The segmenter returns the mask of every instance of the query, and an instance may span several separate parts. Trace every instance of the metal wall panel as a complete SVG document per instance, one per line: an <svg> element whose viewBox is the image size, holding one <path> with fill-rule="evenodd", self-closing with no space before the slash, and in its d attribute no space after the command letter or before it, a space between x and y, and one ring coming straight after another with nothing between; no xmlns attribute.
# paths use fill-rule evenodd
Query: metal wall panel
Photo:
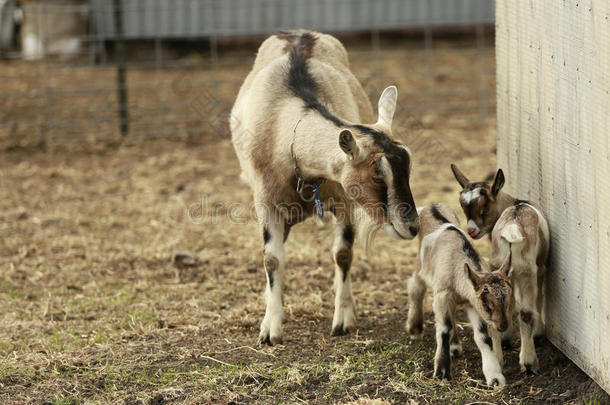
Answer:
<svg viewBox="0 0 610 405"><path fill-rule="evenodd" d="M569 2L498 0L496 14L497 108L498 126L498 165L506 170L508 191L519 197L539 202L549 221L552 242L548 275L546 323L548 337L571 359L608 391L610 391L610 130L610 3L606 0L589 0Z"/></svg>
<svg viewBox="0 0 610 405"><path fill-rule="evenodd" d="M163 37L187 38L198 37L251 35L266 34L281 29L305 27L326 32L345 32L377 29L414 28L432 25L445 26L471 25L481 23L489 24L494 22L494 2L490 0L282 0L167 0L122 0L125 37L130 39ZM93 26L99 38L112 38L114 34L114 10L112 2L104 0L91 0Z"/></svg>

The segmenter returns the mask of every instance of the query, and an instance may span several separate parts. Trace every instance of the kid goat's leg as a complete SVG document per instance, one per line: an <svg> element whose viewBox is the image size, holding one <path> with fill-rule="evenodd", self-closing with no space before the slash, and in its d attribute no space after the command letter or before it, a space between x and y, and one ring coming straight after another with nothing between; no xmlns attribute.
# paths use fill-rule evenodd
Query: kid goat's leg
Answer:
<svg viewBox="0 0 610 405"><path fill-rule="evenodd" d="M507 383L502 373L502 369L496 355L493 350L493 340L488 331L487 325L473 307L468 307L467 310L468 317L473 328L474 340L482 355L482 367L486 382L490 386L498 385L502 387Z"/></svg>
<svg viewBox="0 0 610 405"><path fill-rule="evenodd" d="M538 266L537 279L537 308L539 315L538 321L535 325L534 336L535 343L539 344L542 342L545 332L543 320L545 317L545 289L546 285L545 280L545 275L546 271L544 266Z"/></svg>
<svg viewBox="0 0 610 405"><path fill-rule="evenodd" d="M540 320L540 316L537 309L537 281L535 269L529 277L525 277L517 281L521 284L517 290L520 295L518 298L521 304L521 309L519 314L521 341L521 347L519 359L519 363L522 371L529 373L537 373L539 365L534 343L534 332Z"/></svg>
<svg viewBox="0 0 610 405"><path fill-rule="evenodd" d="M264 244L264 264L267 282L265 295L266 297L266 310L264 318L261 324L259 338L258 340L259 344L266 343L270 345L274 345L282 342L282 323L283 319L282 296L284 261L284 230L285 226L283 218L274 210L268 208L259 210L259 216L262 220Z"/></svg>
<svg viewBox="0 0 610 405"><path fill-rule="evenodd" d="M435 292L434 297L433 308L435 317L436 329L436 340L437 344L435 360L434 376L438 378L447 380L451 379L450 369L451 367L450 342L452 329L454 328L454 319L452 319L455 303L451 293L445 292Z"/></svg>
<svg viewBox="0 0 610 405"><path fill-rule="evenodd" d="M416 258L414 271L408 282L408 298L409 300L408 315L406 327L408 333L413 336L420 336L423 331L423 302L426 290L426 286L423 280L419 276L418 274L420 270L420 260L419 255Z"/></svg>
<svg viewBox="0 0 610 405"><path fill-rule="evenodd" d="M452 315L453 323L453 327L451 333L451 340L450 349L452 357L456 357L460 356L463 352L462 344L461 344L459 339L458 332L457 324L455 320L457 319L456 314L456 308L454 305L454 309Z"/></svg>
<svg viewBox="0 0 610 405"><path fill-rule="evenodd" d="M355 308L354 299L352 294L350 269L352 260L352 248L354 240L354 229L352 225L344 221L346 220L339 215L336 217L335 236L333 247L333 255L335 266L335 277L334 281L335 293L335 307L333 319L331 335L336 336L348 333L355 324Z"/></svg>

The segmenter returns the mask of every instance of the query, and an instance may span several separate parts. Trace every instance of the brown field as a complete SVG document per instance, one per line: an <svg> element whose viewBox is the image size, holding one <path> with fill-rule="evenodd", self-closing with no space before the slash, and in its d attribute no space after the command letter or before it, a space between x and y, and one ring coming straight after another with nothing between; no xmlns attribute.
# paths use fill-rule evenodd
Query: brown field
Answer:
<svg viewBox="0 0 610 405"><path fill-rule="evenodd" d="M538 348L542 374L530 377L519 372L517 340L506 354L505 374L509 385L503 390L486 388L482 379L481 361L464 316L458 326L466 351L453 365L454 380L443 383L432 378L434 334L429 301L423 341L410 341L404 329L407 311L406 283L417 249L416 241L396 241L379 233L369 264L357 259L353 267L353 283L358 319L357 329L346 337L330 337L333 303L332 228L327 214L322 222L313 220L294 228L286 245L287 264L284 301L286 316L284 344L276 347L256 347L258 328L264 312L261 232L249 212L251 197L248 187L239 181L239 167L228 138L210 135L180 140L127 140L118 145L57 143L48 152L26 146L0 151L0 403L105 404L222 403L368 403L376 400L397 403L569 403L610 404L610 397L549 342ZM483 178L495 169L495 121L494 116L425 114L414 120L402 119L395 128L413 147L415 159L411 185L417 205L443 200L457 209L457 186L448 165L458 161L465 172ZM475 243L485 256L490 251L487 240ZM187 250L195 254L183 260L173 260L177 253Z"/></svg>

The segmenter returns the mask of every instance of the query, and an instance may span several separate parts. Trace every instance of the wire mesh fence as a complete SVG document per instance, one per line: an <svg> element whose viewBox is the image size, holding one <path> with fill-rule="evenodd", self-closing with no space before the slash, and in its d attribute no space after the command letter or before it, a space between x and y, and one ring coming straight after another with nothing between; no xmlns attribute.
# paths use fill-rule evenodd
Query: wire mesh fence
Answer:
<svg viewBox="0 0 610 405"><path fill-rule="evenodd" d="M429 117L439 119L488 117L495 113L495 94L493 2L475 0L391 1L353 0L319 1L308 3L285 0L243 1L192 0L188 1L129 0L99 1L66 0L22 3L21 48L6 53L0 63L0 147L4 149L17 146L28 147L68 141L118 140L124 137L189 137L213 134L228 136L228 115L240 85L251 67L257 46L265 36L279 30L304 27L331 32L340 38L348 50L352 69L374 102L386 85L395 84L399 87L399 106L396 119L397 125L405 125Z"/></svg>

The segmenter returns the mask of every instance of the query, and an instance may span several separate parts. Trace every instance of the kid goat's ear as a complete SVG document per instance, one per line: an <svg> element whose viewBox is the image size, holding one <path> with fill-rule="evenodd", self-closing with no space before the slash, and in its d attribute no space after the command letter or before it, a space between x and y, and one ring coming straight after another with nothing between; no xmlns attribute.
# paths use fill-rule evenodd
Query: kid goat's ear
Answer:
<svg viewBox="0 0 610 405"><path fill-rule="evenodd" d="M472 269L469 265L468 263L464 263L464 269L467 275L471 281L475 289L482 283L482 279L477 272Z"/></svg>
<svg viewBox="0 0 610 405"><path fill-rule="evenodd" d="M340 132L339 137L339 145L342 151L348 155L349 160L355 160L359 155L360 150L358 145L352 134L348 129L345 129Z"/></svg>
<svg viewBox="0 0 610 405"><path fill-rule="evenodd" d="M505 178L502 169L498 169L491 189L492 195L495 197L503 186L505 182Z"/></svg>
<svg viewBox="0 0 610 405"><path fill-rule="evenodd" d="M458 182L462 187L463 188L470 183L470 181L460 170L455 164L451 164L451 168L455 177Z"/></svg>
<svg viewBox="0 0 610 405"><path fill-rule="evenodd" d="M499 272L503 273L504 275L508 277L510 273L512 260L512 249L509 248L509 252L508 254L498 271Z"/></svg>

